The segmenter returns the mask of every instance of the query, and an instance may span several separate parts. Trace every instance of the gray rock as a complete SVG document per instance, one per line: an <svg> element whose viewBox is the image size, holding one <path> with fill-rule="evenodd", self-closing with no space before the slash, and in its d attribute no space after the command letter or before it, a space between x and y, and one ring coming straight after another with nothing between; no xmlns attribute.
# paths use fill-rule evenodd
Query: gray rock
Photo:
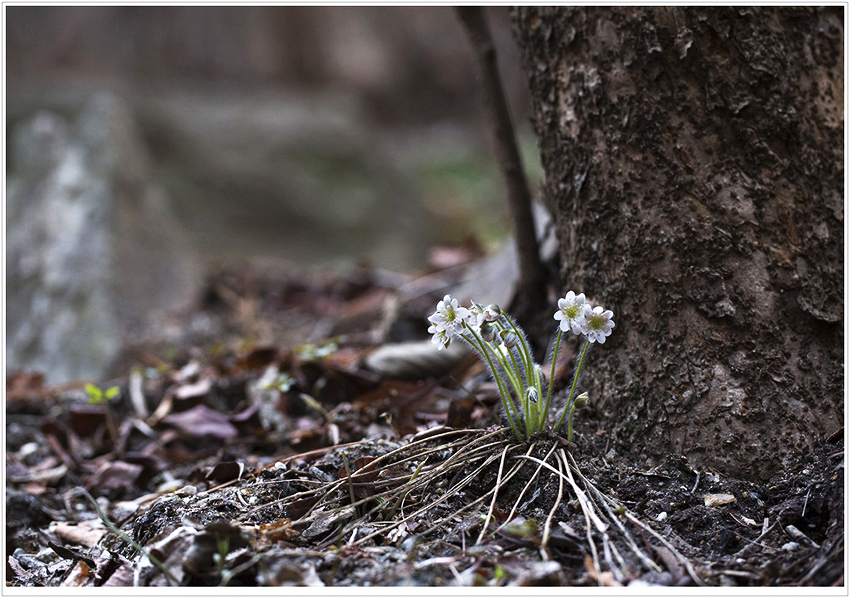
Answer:
<svg viewBox="0 0 850 598"><path fill-rule="evenodd" d="M7 373L19 369L41 370L52 385L74 379L103 377L133 329L149 320L158 310L173 310L194 300L201 284L201 266L168 212L165 194L152 180L148 156L129 110L115 96L94 96L73 124L50 112L41 112L14 131L10 146L10 175L7 188L7 340Z"/></svg>

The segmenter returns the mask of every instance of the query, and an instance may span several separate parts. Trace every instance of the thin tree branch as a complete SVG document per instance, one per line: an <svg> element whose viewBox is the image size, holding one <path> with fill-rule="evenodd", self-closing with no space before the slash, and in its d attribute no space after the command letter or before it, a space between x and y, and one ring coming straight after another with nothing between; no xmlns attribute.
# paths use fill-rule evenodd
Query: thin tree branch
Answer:
<svg viewBox="0 0 850 598"><path fill-rule="evenodd" d="M497 63L496 52L483 9L479 6L456 7L457 13L469 36L479 63L486 105L493 129L496 157L507 187L509 204L513 222L520 269L519 287L514 311L520 318L545 306L546 274L540 256L531 207L531 196L522 164L508 105L504 94Z"/></svg>

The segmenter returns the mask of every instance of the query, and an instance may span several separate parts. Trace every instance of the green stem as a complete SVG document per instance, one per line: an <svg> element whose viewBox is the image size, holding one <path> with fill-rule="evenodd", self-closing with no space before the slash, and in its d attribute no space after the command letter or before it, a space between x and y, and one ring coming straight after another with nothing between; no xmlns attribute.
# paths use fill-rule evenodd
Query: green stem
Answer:
<svg viewBox="0 0 850 598"><path fill-rule="evenodd" d="M84 488L80 487L78 489L92 505L98 516L107 528L117 536L147 557L151 563L161 571L171 585L178 586L179 582L163 563L130 537L126 534L117 528L101 509L95 499Z"/></svg>
<svg viewBox="0 0 850 598"><path fill-rule="evenodd" d="M508 365L508 363L503 354L499 350L491 349L494 355L502 366L516 392L519 401L522 402L521 394L522 384L522 375L517 364L512 352L508 350L509 355L513 364L513 371ZM499 325L499 332L507 330L499 321L495 322Z"/></svg>
<svg viewBox="0 0 850 598"><path fill-rule="evenodd" d="M519 368L519 366L511 349L512 348L505 346L512 365L513 369L509 375L512 379L515 389L520 390L524 388L524 384L522 374ZM502 365L507 365L507 360L505 360Z"/></svg>
<svg viewBox="0 0 850 598"><path fill-rule="evenodd" d="M465 325L472 334L472 338L467 337L466 335L460 334L461 337L481 354L485 359L491 371L499 389L501 400L509 422L518 440L522 440L519 429L512 416L510 407L513 407L513 403L510 397L510 395L492 361L490 358L483 340L472 329Z"/></svg>
<svg viewBox="0 0 850 598"><path fill-rule="evenodd" d="M526 373L526 379L530 382L530 375L529 375L533 368L533 358L529 347L525 338L525 334L518 328L510 317L505 316L505 318L511 326L522 345L522 351L523 363Z"/></svg>
<svg viewBox="0 0 850 598"><path fill-rule="evenodd" d="M535 366L533 369L534 375L534 385L537 392L538 401L534 404L535 426L535 432L542 431L545 427L545 411L540 411L543 405L542 400L541 369Z"/></svg>
<svg viewBox="0 0 850 598"><path fill-rule="evenodd" d="M545 421L548 416L548 412L550 405L554 381L557 358L562 337L563 331L559 328L552 357L551 369L546 399L545 400L543 412L543 426L545 426Z"/></svg>
<svg viewBox="0 0 850 598"><path fill-rule="evenodd" d="M496 348L489 348L500 364L507 377L514 389L516 396L521 408L525 410L523 399L522 385L515 359L509 349L508 351L515 369L513 370L509 366L504 354ZM481 343L488 347L485 342L481 338ZM470 329L472 333L478 336L474 330Z"/></svg>
<svg viewBox="0 0 850 598"><path fill-rule="evenodd" d="M518 406L513 403L506 384L504 385L505 393L514 409L514 413L518 427L521 422L520 414L524 415L524 410L523 397L520 383L510 368L504 355L497 347L487 343L482 340L481 342L485 354L491 355L496 358L507 378L514 390ZM493 367L494 376L499 377L499 372ZM516 412L518 408L521 412Z"/></svg>
<svg viewBox="0 0 850 598"><path fill-rule="evenodd" d="M567 440L571 442L572 440L572 426L573 416L575 412L575 405L572 405L570 409L568 420L567 436Z"/></svg>
<svg viewBox="0 0 850 598"><path fill-rule="evenodd" d="M512 364L514 369L510 376L518 397L524 415L525 415L526 437L530 436L531 432L532 422L529 406L529 402L525 388L527 384L523 384L523 378L513 352L511 348L505 345ZM506 361L502 364L505 365Z"/></svg>
<svg viewBox="0 0 850 598"><path fill-rule="evenodd" d="M557 431L563 423L568 413L572 411L573 396L584 360L591 343L587 340L580 357L578 365L575 372L574 377L568 397L566 405L564 410L555 427ZM571 429L568 429L568 435L567 440L571 441Z"/></svg>
<svg viewBox="0 0 850 598"><path fill-rule="evenodd" d="M507 314L502 314L505 320L510 326L521 345L519 352L521 355L525 374L524 378L527 386L532 385L532 377L536 378L536 374L534 374L534 364L532 355L524 334ZM526 431L529 436L540 427L537 425L538 414L538 408L536 404L533 408L524 392L523 407L526 417ZM517 376L522 380L518 365L514 359L514 364L517 370ZM540 390L538 387L538 396L540 396Z"/></svg>

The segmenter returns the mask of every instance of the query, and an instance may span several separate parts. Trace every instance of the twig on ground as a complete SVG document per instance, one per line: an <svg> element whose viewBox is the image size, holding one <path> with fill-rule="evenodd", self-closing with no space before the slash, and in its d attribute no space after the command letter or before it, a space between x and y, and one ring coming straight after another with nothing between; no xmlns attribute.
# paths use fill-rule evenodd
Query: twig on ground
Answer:
<svg viewBox="0 0 850 598"><path fill-rule="evenodd" d="M604 531L605 527L593 511L590 505L585 493L579 488L574 479L570 468L567 468L567 480L571 485L586 519L586 531L589 545L591 549L595 571L600 572L601 570L599 562L597 550L592 536L591 525L591 520L599 531ZM598 576L598 584L602 586L602 579Z"/></svg>
<svg viewBox="0 0 850 598"><path fill-rule="evenodd" d="M522 499L527 491L538 476L543 466L541 463L537 468L520 493L502 527L512 520L515 513ZM553 446L544 458L542 462L547 462L549 458L554 452L558 445L553 445Z"/></svg>
<svg viewBox="0 0 850 598"><path fill-rule="evenodd" d="M611 510L610 499L601 493L584 475L579 469L575 460L570 453L569 457L572 462L571 466L573 470L579 477L588 489L596 496L597 500L607 512L609 520L613 522L619 529L628 545L645 566L657 573L661 573L661 568L648 556L639 548L629 532L622 524L616 514Z"/></svg>
<svg viewBox="0 0 850 598"><path fill-rule="evenodd" d="M437 499L419 509L410 515L402 519L385 529L376 531L362 538L356 542L358 544L403 524L417 516L448 500L452 496L456 494L464 487L473 481L484 468L498 457L490 455L483 464Z"/></svg>
<svg viewBox="0 0 850 598"><path fill-rule="evenodd" d="M504 467L505 458L508 452L509 447L506 447L502 452L497 478L490 506L484 521L479 535L476 541L476 544L480 544L488 528L490 520L492 516L499 490L501 486L502 478Z"/></svg>
<svg viewBox="0 0 850 598"><path fill-rule="evenodd" d="M648 532L670 550L685 567L689 574L697 585L704 586L705 584L696 572L692 564L667 540L653 529L639 520L627 510L623 515L630 521L642 529Z"/></svg>
<svg viewBox="0 0 850 598"><path fill-rule="evenodd" d="M623 571L627 568L624 560L614 544L610 542L610 537L608 533L609 524L602 522L600 517L596 513L594 507L593 493L598 491L580 471L576 465L575 470L585 484L585 488L588 494L584 494L588 499L588 506L592 515L597 523L597 529L601 535L603 543L603 549L606 562L609 566L609 570L613 573L616 581L622 582L624 578ZM572 477L572 469L568 463L565 451L562 448L559 452L560 458L567 470L568 474ZM616 559L620 567L614 565L612 557Z"/></svg>
<svg viewBox="0 0 850 598"><path fill-rule="evenodd" d="M92 496L83 487L77 488L92 505L101 521L117 536L149 559L151 563L161 571L171 585L179 586L179 582L171 573L160 560L153 556L144 548L129 536L117 528L105 514Z"/></svg>
<svg viewBox="0 0 850 598"><path fill-rule="evenodd" d="M548 549L548 544L551 533L551 524L555 513L562 500L563 494L563 484L564 480L563 475L559 475L559 485L558 494L552 508L547 517L544 527L540 550L542 558L546 561L551 560L551 555ZM558 464L559 472L562 472L561 460L557 460ZM553 449L558 445L554 445ZM538 473L541 468L538 468ZM551 455L552 451L548 454Z"/></svg>
<svg viewBox="0 0 850 598"><path fill-rule="evenodd" d="M495 487L482 496L447 516L442 519L423 532L424 536L442 526L445 523L486 500L491 494L495 492L496 488ZM513 467L504 478L503 484L506 483L516 475L521 469L523 464L521 463ZM520 445L516 445L510 448L516 448Z"/></svg>

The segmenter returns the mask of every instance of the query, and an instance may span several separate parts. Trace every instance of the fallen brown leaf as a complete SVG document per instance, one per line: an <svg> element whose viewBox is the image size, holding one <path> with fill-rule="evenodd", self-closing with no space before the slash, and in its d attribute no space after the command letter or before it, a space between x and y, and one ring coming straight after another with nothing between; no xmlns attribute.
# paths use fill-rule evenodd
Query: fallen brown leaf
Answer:
<svg viewBox="0 0 850 598"><path fill-rule="evenodd" d="M94 548L107 531L101 520L96 519L81 522L77 524L66 522L58 522L53 528L53 532L60 538L69 543Z"/></svg>
<svg viewBox="0 0 850 598"><path fill-rule="evenodd" d="M193 437L201 437L208 436L219 439L227 439L236 437L239 433L235 426L228 420L228 416L204 405L199 405L182 412L169 414L162 422L172 426L186 436Z"/></svg>

